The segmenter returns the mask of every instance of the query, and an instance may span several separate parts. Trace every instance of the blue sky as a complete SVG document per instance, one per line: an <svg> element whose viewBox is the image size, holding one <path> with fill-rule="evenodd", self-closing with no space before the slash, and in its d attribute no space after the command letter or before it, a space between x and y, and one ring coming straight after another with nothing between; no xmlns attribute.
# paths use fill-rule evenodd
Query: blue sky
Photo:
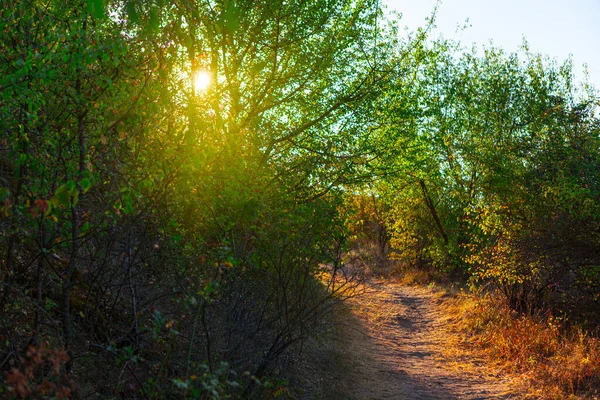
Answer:
<svg viewBox="0 0 600 400"><path fill-rule="evenodd" d="M557 59L562 63L571 53L575 67L576 79L580 80L583 76L582 64L587 63L591 82L600 89L600 0L444 0L440 5L436 22L437 27L433 32L434 37L441 35L461 41L464 46L470 47L472 43L487 44L492 40L495 46L501 47L508 51L516 51L521 44L524 36L528 40L531 51L542 53ZM436 3L436 0L382 0L389 10L394 9L402 13L403 17L400 24L411 29L425 25L425 18L430 15ZM465 25L467 17L469 26L465 31L457 33L457 27Z"/></svg>

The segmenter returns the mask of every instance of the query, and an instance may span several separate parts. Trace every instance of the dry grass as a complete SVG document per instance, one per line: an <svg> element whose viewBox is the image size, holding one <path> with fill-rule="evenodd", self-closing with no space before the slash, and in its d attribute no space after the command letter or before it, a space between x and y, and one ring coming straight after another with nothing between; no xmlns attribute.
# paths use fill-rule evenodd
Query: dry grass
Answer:
<svg viewBox="0 0 600 400"><path fill-rule="evenodd" d="M426 285L434 281L434 272L428 269L416 268L407 268L398 273L399 277L398 279L400 283L408 285Z"/></svg>
<svg viewBox="0 0 600 400"><path fill-rule="evenodd" d="M361 286L362 295L346 302L335 343L330 340L328 346L320 348L311 359L323 381L320 391L312 390L311 394L328 395L320 397L303 397L310 398L377 399L386 398L410 398L414 399L461 398L470 399L481 398L481 393L485 393L493 398L512 398L511 394L516 393L508 380L491 373L482 360L473 360L470 353L455 351L459 356L451 360L445 357L447 342L458 335L448 335L440 305L448 298L441 290L431 290L418 285L409 286L395 281L372 279ZM325 354L329 347L327 360L318 358Z"/></svg>
<svg viewBox="0 0 600 400"><path fill-rule="evenodd" d="M398 304L393 295L394 285L415 285L415 290L422 290L417 286L428 285L434 289L431 299L437 306L440 322L445 332L441 362L458 376L477 376L483 374L491 380L509 377L516 387L524 387L527 393L518 398L555 399L600 399L600 339L591 336L576 328L566 328L561 320L554 318L533 318L521 316L509 310L499 298L489 294L474 294L461 290L459 286L440 282L431 271L405 268L402 274L397 274L377 288L367 285L356 288L366 294L344 304L341 313L337 313L340 325L333 336L336 340L327 340L315 347L312 358L319 360L313 375L321 377L320 388L313 388L313 398L348 398L346 385L335 384L349 378L358 364L364 373L364 360L372 356L373 348L367 346L360 330L374 337L391 341L382 348L392 348L405 339L397 339L390 330L397 325ZM351 343L361 343L358 347Z"/></svg>
<svg viewBox="0 0 600 400"><path fill-rule="evenodd" d="M576 328L565 329L561 321L555 318L533 318L518 315L508 309L500 299L491 295L476 295L463 293L453 297L453 301L449 302L448 313L454 316L453 321L456 329L462 332L463 341L482 353L489 362L497 363L501 369L522 374L528 383L530 398L551 399L598 399L600 395L600 339L591 336Z"/></svg>

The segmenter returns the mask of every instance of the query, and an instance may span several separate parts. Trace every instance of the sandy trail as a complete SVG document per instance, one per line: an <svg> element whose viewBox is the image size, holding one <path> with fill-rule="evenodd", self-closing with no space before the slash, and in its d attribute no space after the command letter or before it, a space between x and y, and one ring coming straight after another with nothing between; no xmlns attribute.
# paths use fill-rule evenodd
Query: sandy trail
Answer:
<svg viewBox="0 0 600 400"><path fill-rule="evenodd" d="M350 301L350 312L343 318L344 326L337 335L332 351L334 360L321 366L328 390L315 398L366 399L512 399L523 398L516 389L517 383L512 378L500 375L471 352L461 350L459 333L454 330L445 307L448 300L443 294L426 287L376 282L370 282L366 288L366 293Z"/></svg>

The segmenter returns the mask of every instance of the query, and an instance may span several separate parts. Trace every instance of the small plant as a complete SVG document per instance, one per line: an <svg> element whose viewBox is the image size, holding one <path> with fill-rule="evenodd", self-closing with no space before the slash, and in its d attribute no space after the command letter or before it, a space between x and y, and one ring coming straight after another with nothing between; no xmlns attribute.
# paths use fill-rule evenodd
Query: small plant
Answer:
<svg viewBox="0 0 600 400"><path fill-rule="evenodd" d="M26 353L26 357L20 360L20 367L14 367L6 373L5 380L7 384L7 394L9 398L45 398L52 397L58 399L63 399L70 398L75 391L75 385L69 374L65 372L65 366L69 359L67 353L62 349L51 349L46 345L42 345L38 347L30 346Z"/></svg>
<svg viewBox="0 0 600 400"><path fill-rule="evenodd" d="M224 399L232 399L233 393L241 388L241 384L235 379L237 375L229 366L226 362L222 362L219 367L211 372L208 366L204 364L200 366L200 373L184 379L174 379L173 383L177 391L183 394L184 397L190 399L206 399L208 398L217 400Z"/></svg>

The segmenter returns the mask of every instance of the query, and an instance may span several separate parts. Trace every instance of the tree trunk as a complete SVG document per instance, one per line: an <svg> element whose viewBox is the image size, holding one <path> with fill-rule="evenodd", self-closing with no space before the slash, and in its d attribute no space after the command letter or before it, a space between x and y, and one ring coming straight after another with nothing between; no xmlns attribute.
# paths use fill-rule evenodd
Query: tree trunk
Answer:
<svg viewBox="0 0 600 400"><path fill-rule="evenodd" d="M449 243L449 239L447 234L441 222L432 200L429 194L425 183L423 179L420 179L419 182L424 198L427 207L430 213L436 224L438 231L444 242L447 248Z"/></svg>

